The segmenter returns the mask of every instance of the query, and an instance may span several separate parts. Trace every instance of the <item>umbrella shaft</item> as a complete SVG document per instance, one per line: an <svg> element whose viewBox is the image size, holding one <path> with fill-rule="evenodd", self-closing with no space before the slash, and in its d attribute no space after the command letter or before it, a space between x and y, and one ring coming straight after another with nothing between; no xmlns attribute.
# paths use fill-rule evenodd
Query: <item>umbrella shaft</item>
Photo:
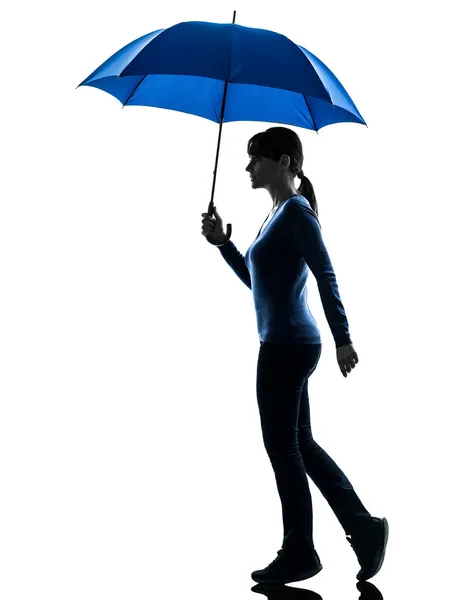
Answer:
<svg viewBox="0 0 449 600"><path fill-rule="evenodd" d="M209 204L208 211L209 216L212 216L213 210L213 203L215 187L217 169L221 137L223 121L226 100L227 90L228 85L229 81L227 80L225 83L225 85L222 106L220 119L220 123L218 141L214 173L212 189L211 199ZM235 23L236 11L234 11L233 20L233 24Z"/></svg>

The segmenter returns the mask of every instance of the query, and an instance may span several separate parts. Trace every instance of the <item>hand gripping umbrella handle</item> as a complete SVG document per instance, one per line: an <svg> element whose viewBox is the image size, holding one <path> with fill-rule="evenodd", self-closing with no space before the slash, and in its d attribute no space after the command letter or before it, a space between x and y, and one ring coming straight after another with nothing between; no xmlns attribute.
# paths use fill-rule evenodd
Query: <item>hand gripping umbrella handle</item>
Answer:
<svg viewBox="0 0 449 600"><path fill-rule="evenodd" d="M215 244L211 242L209 238L211 236L206 236L206 238L212 245L219 246L223 245L227 242L228 242L231 236L232 232L232 226L231 224L227 224L226 231L226 237L224 241L219 244ZM213 210L214 206L213 204L213 200L211 200L208 207L208 214L211 218L213 215Z"/></svg>

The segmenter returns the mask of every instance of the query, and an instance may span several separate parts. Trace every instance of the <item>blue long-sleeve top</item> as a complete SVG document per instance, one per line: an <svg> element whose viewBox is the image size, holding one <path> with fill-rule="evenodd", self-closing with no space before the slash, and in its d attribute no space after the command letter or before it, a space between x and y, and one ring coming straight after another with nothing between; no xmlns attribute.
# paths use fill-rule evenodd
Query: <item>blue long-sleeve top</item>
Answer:
<svg viewBox="0 0 449 600"><path fill-rule="evenodd" d="M314 344L321 343L320 330L308 307L306 282L310 268L316 279L323 307L337 347L351 343L347 318L340 297L333 267L322 237L317 217L304 196L294 195L282 204L264 229L256 238L243 257L231 240L218 248L226 261L243 283L252 290L260 341L273 343Z"/></svg>

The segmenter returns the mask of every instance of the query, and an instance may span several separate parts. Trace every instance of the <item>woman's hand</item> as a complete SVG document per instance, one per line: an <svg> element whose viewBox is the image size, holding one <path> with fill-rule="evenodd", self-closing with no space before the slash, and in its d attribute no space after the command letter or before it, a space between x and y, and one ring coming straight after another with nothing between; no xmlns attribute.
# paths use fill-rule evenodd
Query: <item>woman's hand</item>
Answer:
<svg viewBox="0 0 449 600"><path fill-rule="evenodd" d="M354 349L352 344L348 344L337 348L337 360L341 371L345 378L347 377L347 373L351 372L351 371L359 361L357 353Z"/></svg>
<svg viewBox="0 0 449 600"><path fill-rule="evenodd" d="M215 216L215 220L210 216L206 213L202 213L202 233L206 238L212 245L218 245L223 244L227 236L224 230L223 226L223 222L220 216L217 211L214 205L213 212L213 216Z"/></svg>

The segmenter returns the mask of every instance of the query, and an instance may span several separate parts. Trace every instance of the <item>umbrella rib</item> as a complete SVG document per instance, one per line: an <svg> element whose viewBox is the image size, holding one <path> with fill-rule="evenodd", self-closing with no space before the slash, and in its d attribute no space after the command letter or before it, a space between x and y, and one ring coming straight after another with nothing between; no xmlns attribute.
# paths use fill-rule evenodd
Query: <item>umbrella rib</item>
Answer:
<svg viewBox="0 0 449 600"><path fill-rule="evenodd" d="M145 74L142 78L131 93L126 100L122 107L122 109L124 108L127 103L134 94L137 89L141 84L145 78L146 76Z"/></svg>
<svg viewBox="0 0 449 600"><path fill-rule="evenodd" d="M311 119L314 127L314 130L318 132L317 127L316 129L316 124L313 117L309 104L307 100L307 98L304 94L304 99L306 103L309 113Z"/></svg>

